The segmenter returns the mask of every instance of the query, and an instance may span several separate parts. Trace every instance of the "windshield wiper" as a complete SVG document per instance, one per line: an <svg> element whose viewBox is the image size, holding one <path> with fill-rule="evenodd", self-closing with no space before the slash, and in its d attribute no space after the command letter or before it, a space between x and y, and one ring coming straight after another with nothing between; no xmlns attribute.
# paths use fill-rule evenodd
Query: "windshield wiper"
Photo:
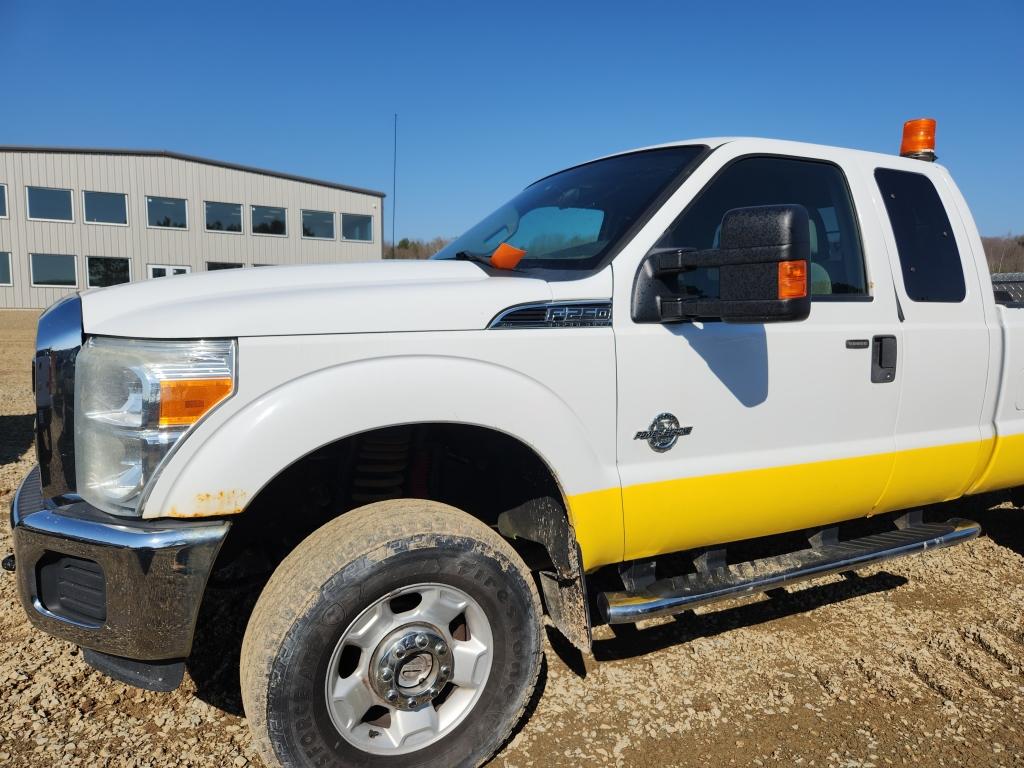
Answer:
<svg viewBox="0 0 1024 768"><path fill-rule="evenodd" d="M493 268L491 261L489 256L482 256L465 251L459 251L454 256L454 260L469 261Z"/></svg>
<svg viewBox="0 0 1024 768"><path fill-rule="evenodd" d="M454 259L469 261L501 270L512 271L517 269L526 251L502 242L489 257L481 256L465 251L460 251L455 254Z"/></svg>

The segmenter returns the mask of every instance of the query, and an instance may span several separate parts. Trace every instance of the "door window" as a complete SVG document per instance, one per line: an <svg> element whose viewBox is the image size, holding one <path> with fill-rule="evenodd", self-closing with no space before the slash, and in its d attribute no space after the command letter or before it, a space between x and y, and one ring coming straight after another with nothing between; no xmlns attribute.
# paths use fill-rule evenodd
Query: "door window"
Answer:
<svg viewBox="0 0 1024 768"><path fill-rule="evenodd" d="M166 265L148 264L148 273L150 278L155 278L179 275L187 274L191 272L191 267L186 265Z"/></svg>
<svg viewBox="0 0 1024 768"><path fill-rule="evenodd" d="M658 243L658 247L709 249L717 247L721 221L726 212L735 208L772 205L802 205L808 211L811 249L811 288L813 297L855 300L869 297L860 235L846 179L838 167L830 163L780 157L760 156L740 159L722 170L672 224ZM695 297L718 297L718 274L716 268L699 268L679 275L679 293Z"/></svg>
<svg viewBox="0 0 1024 768"><path fill-rule="evenodd" d="M965 283L961 260L944 206L932 182L923 174L879 168L874 173L891 222L907 295L912 301L958 303L965 299Z"/></svg>

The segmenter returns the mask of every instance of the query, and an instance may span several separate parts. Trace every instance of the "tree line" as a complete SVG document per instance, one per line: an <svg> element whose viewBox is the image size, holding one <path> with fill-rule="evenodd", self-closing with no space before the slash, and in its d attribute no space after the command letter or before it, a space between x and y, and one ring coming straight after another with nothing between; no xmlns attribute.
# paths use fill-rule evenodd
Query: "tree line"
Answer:
<svg viewBox="0 0 1024 768"><path fill-rule="evenodd" d="M427 259L451 242L453 238L447 238L438 236L430 240L403 238L395 245L389 241L384 241L384 258L404 259L408 260Z"/></svg>
<svg viewBox="0 0 1024 768"><path fill-rule="evenodd" d="M983 237L982 239L990 271L994 274L1024 272L1024 235L1008 235L1003 237Z"/></svg>

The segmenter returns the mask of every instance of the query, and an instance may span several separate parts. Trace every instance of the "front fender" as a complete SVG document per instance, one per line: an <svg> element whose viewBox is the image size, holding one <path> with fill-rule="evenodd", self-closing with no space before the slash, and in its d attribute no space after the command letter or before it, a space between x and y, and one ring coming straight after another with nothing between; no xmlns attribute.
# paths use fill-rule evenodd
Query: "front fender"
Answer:
<svg viewBox="0 0 1024 768"><path fill-rule="evenodd" d="M165 464L144 506L144 517L198 517L241 513L260 490L284 469L311 452L341 438L384 427L429 422L448 422L486 427L509 434L533 449L551 470L562 491L588 568L622 559L622 519L614 457L614 386L605 410L612 420L610 430L591 423L590 414L578 412L558 391L558 375L552 384L502 364L448 354L407 354L339 362L278 383L260 392L260 380L273 376L273 342L263 350L271 356L265 359L257 346L242 350L239 389L236 398L197 427ZM585 409L594 396L578 398ZM286 361L276 367L289 371ZM606 444L605 456L598 449Z"/></svg>

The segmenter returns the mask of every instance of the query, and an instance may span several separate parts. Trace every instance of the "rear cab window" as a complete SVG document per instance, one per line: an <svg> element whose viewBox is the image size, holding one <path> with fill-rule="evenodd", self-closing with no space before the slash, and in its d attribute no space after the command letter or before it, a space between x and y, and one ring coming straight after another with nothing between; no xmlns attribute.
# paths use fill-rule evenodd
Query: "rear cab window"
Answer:
<svg viewBox="0 0 1024 768"><path fill-rule="evenodd" d="M884 202L893 231L907 297L913 302L956 303L962 302L966 295L964 273L960 255L945 208L932 181L923 174L878 167L875 171L875 178Z"/></svg>

